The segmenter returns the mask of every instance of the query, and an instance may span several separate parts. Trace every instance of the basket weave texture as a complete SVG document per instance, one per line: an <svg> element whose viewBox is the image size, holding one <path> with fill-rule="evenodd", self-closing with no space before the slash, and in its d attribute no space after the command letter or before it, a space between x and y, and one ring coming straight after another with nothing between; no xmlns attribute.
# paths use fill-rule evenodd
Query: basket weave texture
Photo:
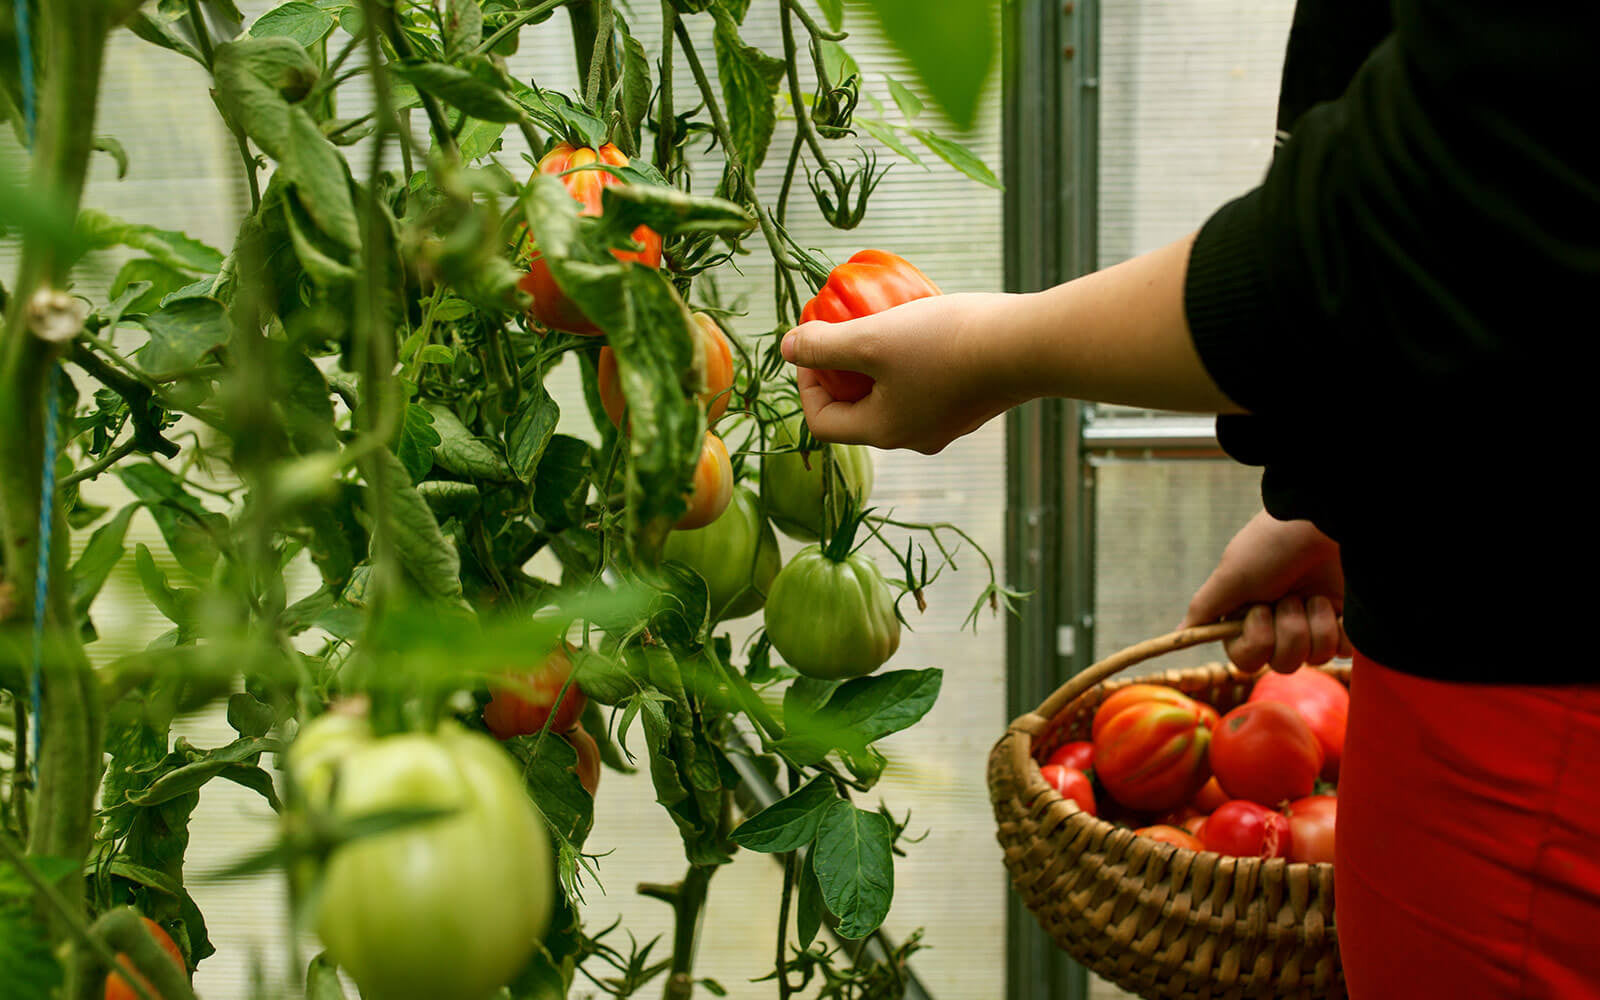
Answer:
<svg viewBox="0 0 1600 1000"><path fill-rule="evenodd" d="M1038 760L1069 740L1087 739L1096 707L1116 688L1139 681L1167 684L1225 712L1246 700L1254 681L1229 664L1219 663L1120 680L1107 680L1118 671L1161 655L1237 635L1237 622L1184 630L1127 648L1078 674L1036 710L1014 721L989 755L988 782L1005 861L1014 886L1046 932L1067 952L1096 974L1148 1000L1244 1000L1248 998L1346 998L1334 920L1334 866L1226 856L1189 850L1146 838L1085 813L1043 781ZM1348 667L1321 668L1348 685Z"/></svg>

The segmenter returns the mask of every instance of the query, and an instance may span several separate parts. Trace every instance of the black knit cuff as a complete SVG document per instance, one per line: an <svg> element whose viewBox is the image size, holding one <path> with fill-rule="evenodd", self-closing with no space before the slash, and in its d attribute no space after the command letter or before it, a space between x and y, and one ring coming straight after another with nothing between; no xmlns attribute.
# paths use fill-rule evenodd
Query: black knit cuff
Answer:
<svg viewBox="0 0 1600 1000"><path fill-rule="evenodd" d="M1272 339L1282 334L1273 308L1263 246L1262 193L1259 188L1221 207L1202 227L1191 250L1185 282L1185 309L1195 347L1208 373L1227 397L1251 413L1270 413L1274 408L1275 387L1263 366L1263 359L1273 357Z"/></svg>

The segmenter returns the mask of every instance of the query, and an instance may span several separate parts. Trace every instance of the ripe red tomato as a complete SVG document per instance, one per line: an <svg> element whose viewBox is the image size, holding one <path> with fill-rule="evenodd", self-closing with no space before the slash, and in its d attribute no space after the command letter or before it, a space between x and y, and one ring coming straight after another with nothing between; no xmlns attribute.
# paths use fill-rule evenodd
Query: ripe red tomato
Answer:
<svg viewBox="0 0 1600 1000"><path fill-rule="evenodd" d="M694 326L700 338L704 360L704 387L696 396L706 408L708 424L713 423L725 412L731 400L734 377L734 366L731 346L727 336L713 318L704 313L696 312ZM602 347L597 358L597 386L603 408L614 425L621 427L626 409L626 400L622 390L614 352L610 347Z"/></svg>
<svg viewBox="0 0 1600 1000"><path fill-rule="evenodd" d="M141 917L144 926L181 970L187 970L184 956L170 936L159 924L147 917ZM105 1000L137 1000L139 994L120 972L114 971L107 974L104 986ZM134 974L145 988L153 996L161 996L154 989L146 977L135 970ZM118 952L117 957L119 961L128 959L127 954Z"/></svg>
<svg viewBox="0 0 1600 1000"><path fill-rule="evenodd" d="M1200 813L1208 815L1230 798L1222 789L1214 774L1191 801L1192 807Z"/></svg>
<svg viewBox="0 0 1600 1000"><path fill-rule="evenodd" d="M673 526L677 531L702 528L717 520L730 504L733 493L733 474L730 460L725 444L716 434L707 431L687 500L688 508Z"/></svg>
<svg viewBox="0 0 1600 1000"><path fill-rule="evenodd" d="M1198 838L1184 829L1169 825L1160 824L1136 829L1135 834L1191 850L1200 851L1205 849L1203 842Z"/></svg>
<svg viewBox="0 0 1600 1000"><path fill-rule="evenodd" d="M1045 763L1049 765L1060 765L1076 768L1086 772L1092 767L1094 748L1093 743L1086 741L1072 741L1058 748L1049 756Z"/></svg>
<svg viewBox="0 0 1600 1000"><path fill-rule="evenodd" d="M1152 701L1182 707L1192 711L1207 729L1213 729L1219 718L1217 711L1210 706L1195 700L1172 687L1158 684L1133 684L1115 690L1098 707L1092 724L1091 739L1098 740L1099 735L1107 721L1125 708L1141 702Z"/></svg>
<svg viewBox="0 0 1600 1000"><path fill-rule="evenodd" d="M1288 857L1292 846L1292 835L1287 817L1254 802L1243 800L1235 800L1223 804L1205 820L1201 838L1207 850L1238 857Z"/></svg>
<svg viewBox="0 0 1600 1000"><path fill-rule="evenodd" d="M1092 816L1097 814L1092 786L1087 776L1080 769L1059 765L1047 765L1041 768L1041 773L1047 783L1063 796L1076 802L1080 809Z"/></svg>
<svg viewBox="0 0 1600 1000"><path fill-rule="evenodd" d="M1204 815L1191 817L1180 824L1181 827L1197 838L1203 838L1203 831L1209 817Z"/></svg>
<svg viewBox="0 0 1600 1000"><path fill-rule="evenodd" d="M1349 692L1343 684L1323 671L1311 666L1304 666L1288 674L1268 671L1257 681L1249 697L1249 702L1272 701L1283 703L1297 710L1315 735L1323 750L1324 760L1321 777L1330 782L1337 782L1345 737L1349 704Z"/></svg>
<svg viewBox="0 0 1600 1000"><path fill-rule="evenodd" d="M823 288L802 309L801 322L817 320L837 323L874 314L916 299L942 294L937 286L907 260L894 254L878 250L863 250L832 270ZM816 375L818 381L834 399L853 402L864 398L875 384L873 378L858 372L818 368Z"/></svg>
<svg viewBox="0 0 1600 1000"><path fill-rule="evenodd" d="M596 795L601 773L601 758L598 743L580 724L562 734L562 738L574 747L577 753L576 772L580 781L592 798Z"/></svg>
<svg viewBox="0 0 1600 1000"><path fill-rule="evenodd" d="M557 175L573 197L583 204L580 215L597 216L602 214L601 190L621 182L615 175L603 169L576 169L597 163L626 166L629 160L615 145L607 143L596 149L561 143L539 160L537 168L541 173ZM519 282L519 287L533 296L532 315L544 327L585 335L600 335L600 331L560 289L543 258L530 243L525 225L519 227L515 256L530 269ZM662 254L662 238L646 226L639 226L633 231L632 238L640 247L638 251L616 250L612 253L619 261L640 263L651 268L659 267Z"/></svg>
<svg viewBox="0 0 1600 1000"><path fill-rule="evenodd" d="M1293 861L1313 863L1334 863L1337 798L1331 795L1316 795L1296 800L1289 805L1288 820L1292 834L1291 849L1287 856Z"/></svg>
<svg viewBox="0 0 1600 1000"><path fill-rule="evenodd" d="M1268 807L1311 794L1323 764L1321 746L1297 711L1276 701L1248 702L1225 715L1211 738L1209 762L1222 790L1234 799L1247 799Z"/></svg>
<svg viewBox="0 0 1600 1000"><path fill-rule="evenodd" d="M564 733L575 725L586 704L585 695L576 683L570 684L563 698L561 690L573 668L566 649L558 648L549 655L539 669L531 673L512 675L518 684L514 687L489 682L492 696L483 712L484 723L497 739L506 740L515 736L535 734L543 730L548 718L550 731L557 734ZM556 706L558 696L562 701Z"/></svg>
<svg viewBox="0 0 1600 1000"><path fill-rule="evenodd" d="M1095 739L1094 770L1101 785L1115 800L1133 809L1158 813L1188 802L1208 778L1207 750L1212 736L1191 708L1149 699L1129 705L1105 721Z"/></svg>

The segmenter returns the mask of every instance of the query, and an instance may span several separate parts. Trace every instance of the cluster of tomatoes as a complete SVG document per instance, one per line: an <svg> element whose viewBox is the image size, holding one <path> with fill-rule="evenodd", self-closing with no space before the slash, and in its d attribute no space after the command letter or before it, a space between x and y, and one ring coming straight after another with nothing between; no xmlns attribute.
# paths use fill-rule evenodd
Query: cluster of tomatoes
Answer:
<svg viewBox="0 0 1600 1000"><path fill-rule="evenodd" d="M1348 689L1331 675L1310 666L1288 673L1267 673L1256 682L1246 702L1222 716L1215 708L1168 686L1141 682L1117 688L1097 707L1089 740L1071 741L1052 750L1040 770L1047 783L1088 813L1134 827L1138 834L1196 851L1314 863L1333 863L1337 784L1349 703Z"/></svg>

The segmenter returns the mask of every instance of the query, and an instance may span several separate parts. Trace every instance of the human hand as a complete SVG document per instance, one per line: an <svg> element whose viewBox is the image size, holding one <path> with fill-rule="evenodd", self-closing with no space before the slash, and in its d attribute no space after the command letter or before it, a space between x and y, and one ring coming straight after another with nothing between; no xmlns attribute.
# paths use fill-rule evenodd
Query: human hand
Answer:
<svg viewBox="0 0 1600 1000"><path fill-rule="evenodd" d="M1214 622L1248 607L1241 636L1223 643L1226 653L1240 669L1250 673L1268 665L1281 672L1290 672L1305 664L1324 664L1336 655L1349 656L1352 650L1338 618L1343 609L1344 585L1338 545L1308 521L1280 521L1263 511L1251 519L1230 541L1214 571L1192 598L1182 628Z"/></svg>
<svg viewBox="0 0 1600 1000"><path fill-rule="evenodd" d="M781 346L785 359L796 364L801 401L811 433L821 440L914 450L931 455L1027 398L1009 385L1004 366L995 354L991 326L1015 295L964 293L918 299L870 316L841 323L809 322L787 333ZM837 401L818 381L814 369L839 369L860 372L876 380L870 394L856 402Z"/></svg>

